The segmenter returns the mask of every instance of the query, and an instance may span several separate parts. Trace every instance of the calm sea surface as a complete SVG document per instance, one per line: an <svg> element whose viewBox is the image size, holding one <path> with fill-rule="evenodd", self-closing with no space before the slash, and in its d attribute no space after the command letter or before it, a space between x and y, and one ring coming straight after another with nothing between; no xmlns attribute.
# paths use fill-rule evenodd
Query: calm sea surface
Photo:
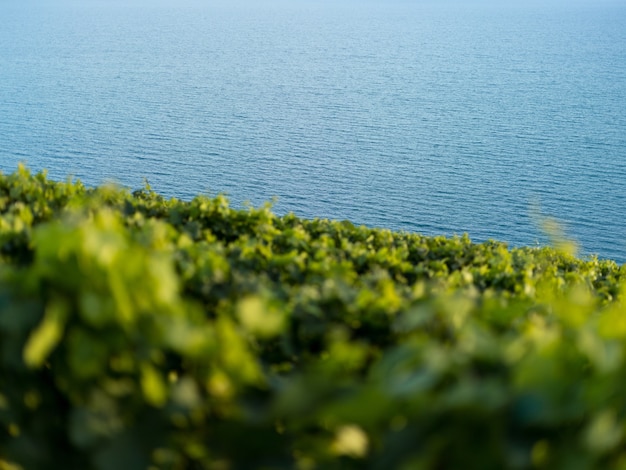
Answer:
<svg viewBox="0 0 626 470"><path fill-rule="evenodd" d="M473 240L499 239L518 246L545 242L535 213L557 218L565 224L567 235L579 242L583 252L626 263L626 4L622 1L555 2L502 1L498 7L482 1L338 1L295 0L230 3L179 1L65 1L0 0L0 172L12 172L21 160L34 170L46 168L55 180L72 174L91 186L111 179L133 188L142 186L144 177L162 194L190 200L196 193L227 193L236 207L249 200L255 206L276 196L275 211L313 218L351 219L354 223L429 234L469 234Z"/></svg>

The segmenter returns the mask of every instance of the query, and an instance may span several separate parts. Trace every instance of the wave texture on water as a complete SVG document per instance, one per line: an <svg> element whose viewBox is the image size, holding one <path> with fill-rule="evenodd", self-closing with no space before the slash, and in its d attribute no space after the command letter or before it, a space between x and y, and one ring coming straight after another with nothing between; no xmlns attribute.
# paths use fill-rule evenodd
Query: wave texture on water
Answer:
<svg viewBox="0 0 626 470"><path fill-rule="evenodd" d="M548 3L503 7L476 1L460 4L349 2L270 2L229 5L212 2L60 2L53 6L30 1L0 4L0 170L13 171L20 160L35 169L47 168L51 177L64 179L69 173L92 185L111 179L132 187L142 186L144 176L158 192L181 198L226 192L237 206L247 200L256 205L277 196L276 212L350 220L356 223L431 234L469 233L474 240L499 239L518 246L547 242L532 214L535 208L566 223L567 234L579 242L584 251L626 263L626 112L626 8L614 2L580 3L557 7Z"/></svg>

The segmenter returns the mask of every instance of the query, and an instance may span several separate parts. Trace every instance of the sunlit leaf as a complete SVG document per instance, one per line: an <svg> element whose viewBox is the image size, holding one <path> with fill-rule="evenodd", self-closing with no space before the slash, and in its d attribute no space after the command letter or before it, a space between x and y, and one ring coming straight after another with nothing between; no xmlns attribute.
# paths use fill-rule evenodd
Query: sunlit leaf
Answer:
<svg viewBox="0 0 626 470"><path fill-rule="evenodd" d="M46 308L45 314L43 320L31 334L25 346L23 354L25 363L31 367L40 367L47 358L50 353L57 345L60 341L62 337L65 325L65 321L68 313L66 304L61 301L52 301Z"/></svg>

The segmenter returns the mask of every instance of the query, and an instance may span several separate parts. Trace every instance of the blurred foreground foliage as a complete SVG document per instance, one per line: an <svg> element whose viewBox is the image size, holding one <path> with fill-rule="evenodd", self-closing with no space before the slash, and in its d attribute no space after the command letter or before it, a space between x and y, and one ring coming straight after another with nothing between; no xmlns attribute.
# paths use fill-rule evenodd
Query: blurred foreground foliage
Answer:
<svg viewBox="0 0 626 470"><path fill-rule="evenodd" d="M0 174L0 469L78 468L83 469L425 469L626 468L626 307L624 303L625 266L594 258L583 260L551 248L509 248L498 241L475 245L466 236L449 239L358 227L350 223L273 215L269 207L235 210L224 197L197 197L189 202L163 198L147 187L134 193L111 187L88 189L78 182L54 182L21 166L14 174Z"/></svg>

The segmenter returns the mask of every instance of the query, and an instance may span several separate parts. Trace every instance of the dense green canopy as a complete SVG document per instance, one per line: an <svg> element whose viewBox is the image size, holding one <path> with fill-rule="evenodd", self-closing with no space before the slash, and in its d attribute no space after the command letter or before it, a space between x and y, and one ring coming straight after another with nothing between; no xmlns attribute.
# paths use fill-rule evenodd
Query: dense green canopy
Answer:
<svg viewBox="0 0 626 470"><path fill-rule="evenodd" d="M55 182L20 167L13 175L0 174L0 468L145 469L196 468L217 469L426 469L621 468L626 466L626 308L622 302L626 267L594 258L583 260L552 248L509 248L500 242L472 243L468 237L431 237L356 226L344 222L273 215L269 207L235 210L224 197L198 197L188 202L164 198L147 188L132 193L113 187L85 188L80 182Z"/></svg>

